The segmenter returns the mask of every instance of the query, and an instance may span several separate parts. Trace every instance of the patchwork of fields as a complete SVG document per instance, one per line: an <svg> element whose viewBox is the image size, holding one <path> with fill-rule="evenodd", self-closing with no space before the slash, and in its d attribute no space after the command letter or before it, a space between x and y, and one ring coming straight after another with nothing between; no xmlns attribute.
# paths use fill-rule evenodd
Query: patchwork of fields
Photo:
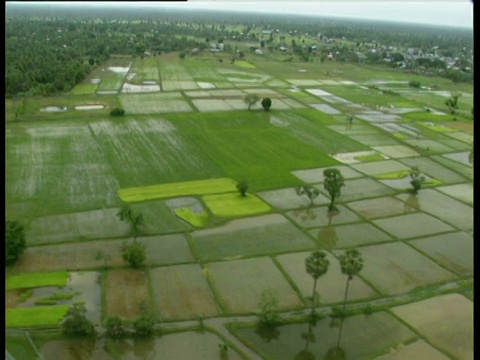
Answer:
<svg viewBox="0 0 480 360"><path fill-rule="evenodd" d="M447 114L439 94L405 87L396 96L371 88L350 64L324 65L341 69L343 75L330 78L307 63L300 73L292 64L253 62L230 64L194 57L173 61L160 57L138 60L114 58L98 68L66 97L27 100L23 121L13 121L12 104L7 100L6 149L6 218L25 223L28 248L18 263L7 271L7 286L20 281L13 275L45 274L61 270L73 277L62 291L76 292L75 301L85 301L92 318L97 323L112 314L131 321L139 314L139 303L145 302L164 324L204 318L208 331L164 335L155 349L186 359L196 347L206 359L218 356L218 343L229 343L231 358L293 358L305 348L306 331L319 340L309 348L323 356L336 342L339 329L329 325L330 319L321 319L313 328L295 319L279 327L277 336L267 342L257 332L249 316L258 314L263 291L277 292L279 312L309 310L313 280L305 271L305 260L314 249L326 250L330 271L318 280L319 311L343 303L345 278L338 259L345 249L358 248L366 264L350 286L348 309L371 303L375 311L368 317L355 313L342 323L342 347L349 358L407 359L422 353L423 358L472 359L472 318L473 292L468 286L440 296L435 291L473 280L473 165L469 159L474 130L469 114L474 100L465 96L455 119ZM46 307L19 300L30 285L7 290L7 328L56 328L70 303L61 301ZM128 226L115 215L125 203L144 215L144 223L137 241L147 246L146 268L134 271L125 267L120 251L122 243L132 241ZM338 213L328 213L329 195L323 185L323 169L338 168L346 179L337 202ZM415 165L433 183L415 196L408 192L409 178L395 178ZM273 99L268 113L258 103L249 111L243 99L249 92ZM58 284L37 281L32 299L49 297ZM13 355L22 356L25 339L11 335L6 342ZM297 194L296 188L309 184L320 192L313 201ZM54 354L55 346L33 336L42 354ZM375 80L408 81L408 75L381 73ZM239 195L235 185L242 180L250 182L246 198ZM105 109L75 111L74 105L103 104ZM110 110L117 105L127 110L124 117L109 117ZM66 106L68 110L56 113L40 112L47 106ZM124 344L107 345L127 354L133 350ZM447 305L455 320L439 314ZM99 357L106 354L99 345L92 345ZM430 295L415 297L422 289L430 289ZM453 85L444 91L455 92L461 85ZM191 341L193 345L183 350L182 341ZM144 92L140 86L158 86ZM397 301L393 307L382 302ZM425 106L439 113L425 112Z"/></svg>

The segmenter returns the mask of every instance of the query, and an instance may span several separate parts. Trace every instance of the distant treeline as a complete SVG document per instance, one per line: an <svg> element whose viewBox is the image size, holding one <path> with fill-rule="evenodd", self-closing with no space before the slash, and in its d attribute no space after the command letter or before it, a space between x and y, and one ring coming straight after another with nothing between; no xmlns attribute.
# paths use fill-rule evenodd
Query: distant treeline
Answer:
<svg viewBox="0 0 480 360"><path fill-rule="evenodd" d="M205 11L186 11L135 7L114 9L93 4L89 7L70 4L9 4L6 9L6 95L25 94L49 94L69 90L84 79L94 66L104 61L114 54L122 54L142 56L145 50L157 53L188 50L196 47L203 50L210 42L225 39L260 41L262 29L280 30L284 34L291 34L291 40L302 33L313 37L320 33L322 38L345 38L360 45L374 41L379 44L389 44L405 48L438 48L438 52L446 56L469 55L473 48L473 31L468 29L400 24L395 23L312 17L308 16ZM466 75L458 71L444 72L442 76L450 77L453 81L471 81L473 77L473 63L472 74ZM339 45L338 49L343 55L343 61L358 61L352 49ZM432 60L426 60L418 66L433 70L442 65ZM368 58L370 63L381 62L380 54ZM186 37L194 36L198 41Z"/></svg>

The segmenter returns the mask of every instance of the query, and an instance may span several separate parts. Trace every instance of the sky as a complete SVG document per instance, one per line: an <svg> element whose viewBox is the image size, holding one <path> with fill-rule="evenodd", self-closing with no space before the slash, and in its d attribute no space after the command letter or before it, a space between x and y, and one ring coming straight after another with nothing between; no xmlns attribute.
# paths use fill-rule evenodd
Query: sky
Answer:
<svg viewBox="0 0 480 360"><path fill-rule="evenodd" d="M243 10L271 13L292 13L325 16L407 22L469 28L473 28L473 5L472 0L405 0L401 1L375 0L368 1L362 0L339 0L335 1L317 0L304 1L284 0L249 0L245 1L231 0L188 0L188 3L176 2L103 2L99 1L83 2L86 4L91 4L120 7L134 4L135 6L176 7L192 9L208 9ZM58 4L62 3L66 4L70 2L54 2ZM78 5L82 2L74 2Z"/></svg>

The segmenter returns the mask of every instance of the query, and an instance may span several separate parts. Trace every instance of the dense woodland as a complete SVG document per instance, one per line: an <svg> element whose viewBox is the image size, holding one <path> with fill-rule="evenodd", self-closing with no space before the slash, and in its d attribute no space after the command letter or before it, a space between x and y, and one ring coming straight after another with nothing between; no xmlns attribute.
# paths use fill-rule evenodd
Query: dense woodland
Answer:
<svg viewBox="0 0 480 360"><path fill-rule="evenodd" d="M333 52L336 56L336 61L372 64L385 64L386 56L393 60L387 65L396 66L405 59L405 49L415 49L417 55L404 66L405 71L420 72L427 75L440 75L451 79L456 82L473 82L473 30L459 28L424 26L407 24L325 18L319 16L268 15L249 13L202 11L188 11L136 8L114 10L95 6L90 9L73 5L32 5L8 4L6 15L6 96L19 95L46 95L70 90L75 85L82 81L93 68L114 54L136 56L142 56L146 50L156 54L174 51L186 52L196 47L201 50L210 46L211 42L225 42L225 51L233 51L235 43L255 42L274 53L282 45L287 45L297 61L311 61L313 44L324 60L327 53ZM440 57L453 59L456 67L448 67ZM261 30L272 30L271 35L265 37ZM358 56L359 52L367 54L360 60Z"/></svg>

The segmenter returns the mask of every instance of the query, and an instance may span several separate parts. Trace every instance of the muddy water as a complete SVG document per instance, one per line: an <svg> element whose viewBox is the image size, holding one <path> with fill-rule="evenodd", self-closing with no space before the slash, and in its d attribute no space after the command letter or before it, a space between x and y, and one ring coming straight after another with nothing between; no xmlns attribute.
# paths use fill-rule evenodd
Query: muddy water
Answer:
<svg viewBox="0 0 480 360"><path fill-rule="evenodd" d="M113 359L132 360L155 360L159 359L166 360L190 360L195 359L202 360L221 359L219 349L219 345L225 343L214 334L206 332L202 333L198 332L184 332L182 333L166 335L150 339L128 339L115 341L103 339L89 339L55 340L50 341L43 345L40 350L45 360L109 360ZM242 358L230 347L227 351L229 360L238 360Z"/></svg>
<svg viewBox="0 0 480 360"><path fill-rule="evenodd" d="M45 360L55 360L59 359L64 360L105 360L116 359L106 351L105 340L87 339L73 339L71 340L54 340L48 342L40 348L40 352Z"/></svg>
<svg viewBox="0 0 480 360"><path fill-rule="evenodd" d="M55 286L50 286L32 289L32 295L22 303L19 298L22 292L27 290L18 290L6 292L6 307L11 308L24 308L36 306L35 302L42 299L46 299L55 294L73 294L72 299L57 300L55 305L71 305L77 302L84 302L87 310L87 318L94 322L100 322L101 300L101 284L99 279L100 274L96 272L71 272L67 285L63 288L59 288Z"/></svg>
<svg viewBox="0 0 480 360"><path fill-rule="evenodd" d="M470 158L470 152L459 152L461 153L444 154L443 156L448 158L459 162L466 165L472 166L472 162Z"/></svg>

